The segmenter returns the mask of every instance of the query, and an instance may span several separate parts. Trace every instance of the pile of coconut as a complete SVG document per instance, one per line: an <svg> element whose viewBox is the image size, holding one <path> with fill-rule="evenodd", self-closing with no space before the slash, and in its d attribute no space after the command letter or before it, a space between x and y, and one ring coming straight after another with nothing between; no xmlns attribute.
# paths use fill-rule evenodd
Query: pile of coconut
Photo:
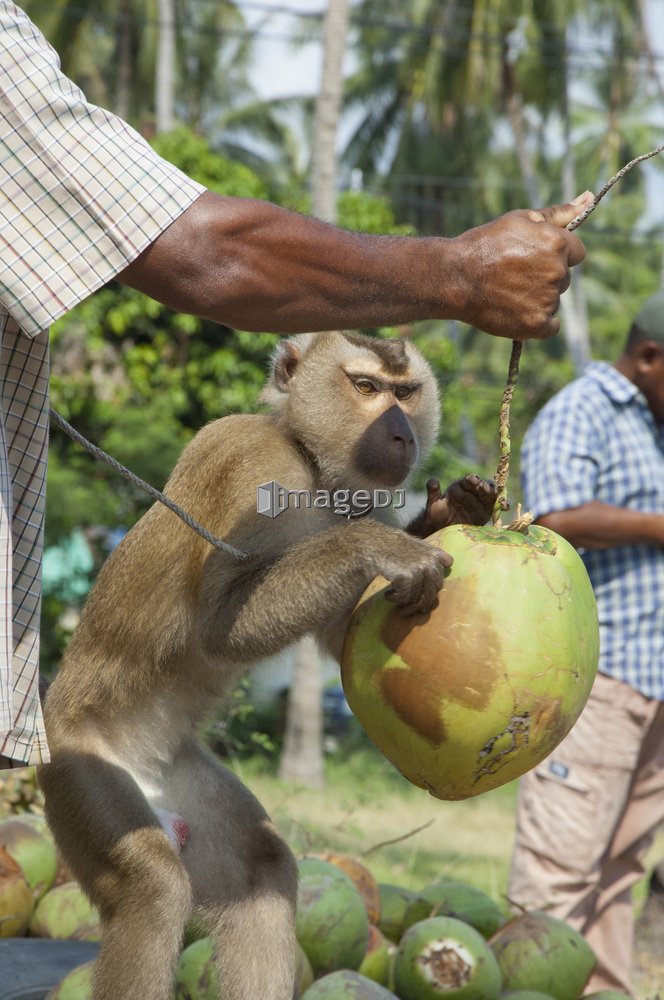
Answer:
<svg viewBox="0 0 664 1000"><path fill-rule="evenodd" d="M366 866L345 854L326 852L299 859L300 886L297 916L298 978L302 1000L560 1000L578 1000L595 965L595 957L584 939L566 924L543 912L521 913L511 919L501 905L476 887L453 881L432 884L417 892L395 885L377 883ZM25 936L96 941L100 938L98 914L58 862L55 849L43 816L25 814L0 822L0 937ZM213 944L194 920L187 927L173 988L173 1000L219 1000L220 994L213 959ZM88 1000L91 996L92 962L74 969L49 995L48 1000ZM584 1000L625 1000L626 995L611 990L585 995Z"/></svg>

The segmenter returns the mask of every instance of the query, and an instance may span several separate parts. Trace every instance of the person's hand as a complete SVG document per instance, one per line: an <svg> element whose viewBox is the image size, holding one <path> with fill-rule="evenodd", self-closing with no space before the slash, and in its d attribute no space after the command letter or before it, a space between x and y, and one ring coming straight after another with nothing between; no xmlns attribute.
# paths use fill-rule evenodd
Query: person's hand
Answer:
<svg viewBox="0 0 664 1000"><path fill-rule="evenodd" d="M422 537L426 537L435 531L453 524L485 525L491 516L499 492L495 481L482 479L478 474L470 474L450 484L443 495L439 481L433 478L427 482L427 505L420 529ZM501 505L503 510L507 510L511 504L504 498Z"/></svg>
<svg viewBox="0 0 664 1000"><path fill-rule="evenodd" d="M513 339L547 339L559 331L560 323L555 315L560 305L560 296L569 286L572 267L584 259L585 249L578 237L564 228L591 203L593 196L588 191L569 204L537 210L521 210L513 211L486 225L467 231L453 241L466 260L464 269L467 286L467 304L458 318L490 334Z"/></svg>

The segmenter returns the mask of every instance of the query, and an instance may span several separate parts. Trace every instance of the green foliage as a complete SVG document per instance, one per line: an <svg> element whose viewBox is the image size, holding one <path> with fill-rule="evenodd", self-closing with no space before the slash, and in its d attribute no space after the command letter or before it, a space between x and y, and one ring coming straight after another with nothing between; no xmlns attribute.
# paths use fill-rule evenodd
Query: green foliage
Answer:
<svg viewBox="0 0 664 1000"><path fill-rule="evenodd" d="M263 199L267 198L267 190L262 180L248 167L243 164L222 158L214 152L203 137L194 133L187 128L181 127L171 132L155 136L150 143L160 156L174 164L192 179L206 186L209 190L228 196Z"/></svg>
<svg viewBox="0 0 664 1000"><path fill-rule="evenodd" d="M53 359L52 404L85 435L160 489L184 446L199 426L228 412L251 410L264 376L264 366L274 339L268 335L242 333L196 317L175 313L134 289L111 282L55 324L52 330ZM149 502L100 464L92 461L60 434L54 433L49 488L48 542L52 543L75 524L131 524ZM259 178L244 166L221 160L200 137L181 129L154 140L159 152L215 191L233 196L262 197L265 190Z"/></svg>
<svg viewBox="0 0 664 1000"><path fill-rule="evenodd" d="M73 622L68 622L67 616L68 602L51 592L42 596L42 628L40 642L40 671L48 680L52 680L56 673L60 661L73 632Z"/></svg>
<svg viewBox="0 0 664 1000"><path fill-rule="evenodd" d="M221 757L230 757L241 760L257 755L274 761L281 748L281 729L280 704L275 704L274 708L260 713L252 702L250 690L250 679L244 678L230 697L211 719L207 721L201 732L202 737L210 748Z"/></svg>
<svg viewBox="0 0 664 1000"><path fill-rule="evenodd" d="M407 224L401 225L396 224L393 210L387 198L377 196L365 191L358 191L346 190L339 195L337 202L337 224L342 228L366 233L414 235L415 231L413 227Z"/></svg>

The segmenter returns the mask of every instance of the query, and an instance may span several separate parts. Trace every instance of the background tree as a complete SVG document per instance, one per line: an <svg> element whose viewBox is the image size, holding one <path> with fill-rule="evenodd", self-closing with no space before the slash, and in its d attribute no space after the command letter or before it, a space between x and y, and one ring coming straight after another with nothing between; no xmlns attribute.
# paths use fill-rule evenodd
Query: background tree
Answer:
<svg viewBox="0 0 664 1000"><path fill-rule="evenodd" d="M155 131L158 104L165 109L158 129L164 132L178 122L204 131L218 143L225 128L224 117L238 105L253 100L253 93L246 70L251 53L252 33L247 29L239 7L233 0L148 0L147 4L132 0L102 0L94 4L87 0L72 6L65 0L45 4L37 0L25 0L24 8L59 53L64 73L79 85L90 101L114 111L141 131Z"/></svg>

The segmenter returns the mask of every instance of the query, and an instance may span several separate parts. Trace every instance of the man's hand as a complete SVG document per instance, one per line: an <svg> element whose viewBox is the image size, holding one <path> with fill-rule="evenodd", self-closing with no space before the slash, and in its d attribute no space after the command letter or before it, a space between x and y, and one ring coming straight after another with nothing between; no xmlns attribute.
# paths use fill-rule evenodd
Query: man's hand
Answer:
<svg viewBox="0 0 664 1000"><path fill-rule="evenodd" d="M427 482L427 504L422 520L418 524L418 532L422 537L426 537L435 531L453 524L463 524L484 525L491 517L497 496L497 487L494 481L481 479L478 474L471 474L452 483L442 495L439 480L432 479ZM503 499L502 506L503 511L509 509L509 502Z"/></svg>
<svg viewBox="0 0 664 1000"><path fill-rule="evenodd" d="M560 323L555 315L560 305L560 296L570 285L571 267L581 262L586 254L581 240L564 228L591 203L593 195L587 192L568 204L537 210L521 210L508 213L495 221L462 234L453 241L467 256L467 276L468 296L467 305L458 318L488 333L512 339L547 339L559 331Z"/></svg>

